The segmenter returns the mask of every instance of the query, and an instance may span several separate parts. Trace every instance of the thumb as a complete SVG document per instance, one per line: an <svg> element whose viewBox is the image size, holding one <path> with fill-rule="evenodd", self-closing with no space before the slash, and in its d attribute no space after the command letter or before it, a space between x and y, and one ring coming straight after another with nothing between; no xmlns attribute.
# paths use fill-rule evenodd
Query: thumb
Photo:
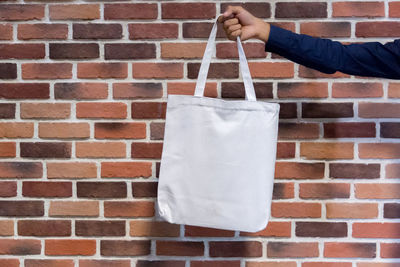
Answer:
<svg viewBox="0 0 400 267"><path fill-rule="evenodd" d="M243 11L243 8L240 6L228 6L226 10L223 14L224 17L226 18L231 16L234 15L241 14L239 13Z"/></svg>

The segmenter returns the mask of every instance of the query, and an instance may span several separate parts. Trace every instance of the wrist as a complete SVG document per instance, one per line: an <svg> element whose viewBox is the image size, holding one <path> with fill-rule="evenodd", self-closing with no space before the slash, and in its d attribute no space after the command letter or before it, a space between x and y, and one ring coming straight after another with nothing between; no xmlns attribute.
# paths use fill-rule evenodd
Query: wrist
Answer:
<svg viewBox="0 0 400 267"><path fill-rule="evenodd" d="M257 35L256 38L266 43L268 40L270 32L270 24L260 19L258 19Z"/></svg>

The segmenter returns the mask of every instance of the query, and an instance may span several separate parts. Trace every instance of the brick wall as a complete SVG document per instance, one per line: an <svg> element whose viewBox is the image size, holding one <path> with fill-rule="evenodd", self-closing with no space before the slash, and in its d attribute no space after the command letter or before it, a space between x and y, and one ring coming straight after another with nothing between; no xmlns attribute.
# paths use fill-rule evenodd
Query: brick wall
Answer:
<svg viewBox="0 0 400 267"><path fill-rule="evenodd" d="M360 78L339 73L327 75L294 64L276 55L266 54L262 43L254 41L246 42L245 46L259 101L281 102L278 156L271 221L265 230L254 234L168 224L154 219L158 171L161 153L167 94L193 94L197 74L213 18L228 5L223 1L104 1L2 1L0 5L0 217L0 266L111 267L337 267L400 267L400 101L400 84L390 80ZM255 15L297 32L332 38L343 42L388 41L400 36L400 3L396 1L326 1L315 2L249 1L244 5ZM206 96L230 99L244 98L243 86L239 77L236 47L233 42L221 37L217 45L216 59L212 63L206 90Z"/></svg>

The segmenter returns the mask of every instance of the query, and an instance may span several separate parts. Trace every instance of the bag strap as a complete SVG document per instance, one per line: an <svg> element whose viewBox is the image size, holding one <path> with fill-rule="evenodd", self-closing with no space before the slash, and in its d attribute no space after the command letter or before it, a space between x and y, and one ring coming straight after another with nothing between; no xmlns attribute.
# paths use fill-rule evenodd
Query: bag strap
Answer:
<svg viewBox="0 0 400 267"><path fill-rule="evenodd" d="M205 85L212 56L215 50L215 42L217 30L217 20L213 26L210 34L204 54L200 68L196 85L195 92L195 96L203 97ZM243 80L245 89L245 96L246 100L251 101L256 101L256 97L254 88L251 76L245 54L239 36L238 36L236 41L238 49L240 70L242 75Z"/></svg>

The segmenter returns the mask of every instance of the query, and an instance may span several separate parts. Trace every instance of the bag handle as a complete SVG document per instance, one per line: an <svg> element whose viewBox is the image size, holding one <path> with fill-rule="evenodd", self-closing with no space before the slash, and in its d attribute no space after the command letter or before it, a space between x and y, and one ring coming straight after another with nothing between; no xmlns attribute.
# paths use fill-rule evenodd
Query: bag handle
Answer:
<svg viewBox="0 0 400 267"><path fill-rule="evenodd" d="M217 20L213 26L210 34L204 54L201 64L196 85L195 92L195 96L203 97L205 85L210 64L213 53L215 50L215 42L217 30ZM245 89L245 99L249 101L256 101L256 97L254 88L251 76L245 54L239 36L238 36L236 41L238 49L240 70L242 75L243 80Z"/></svg>

